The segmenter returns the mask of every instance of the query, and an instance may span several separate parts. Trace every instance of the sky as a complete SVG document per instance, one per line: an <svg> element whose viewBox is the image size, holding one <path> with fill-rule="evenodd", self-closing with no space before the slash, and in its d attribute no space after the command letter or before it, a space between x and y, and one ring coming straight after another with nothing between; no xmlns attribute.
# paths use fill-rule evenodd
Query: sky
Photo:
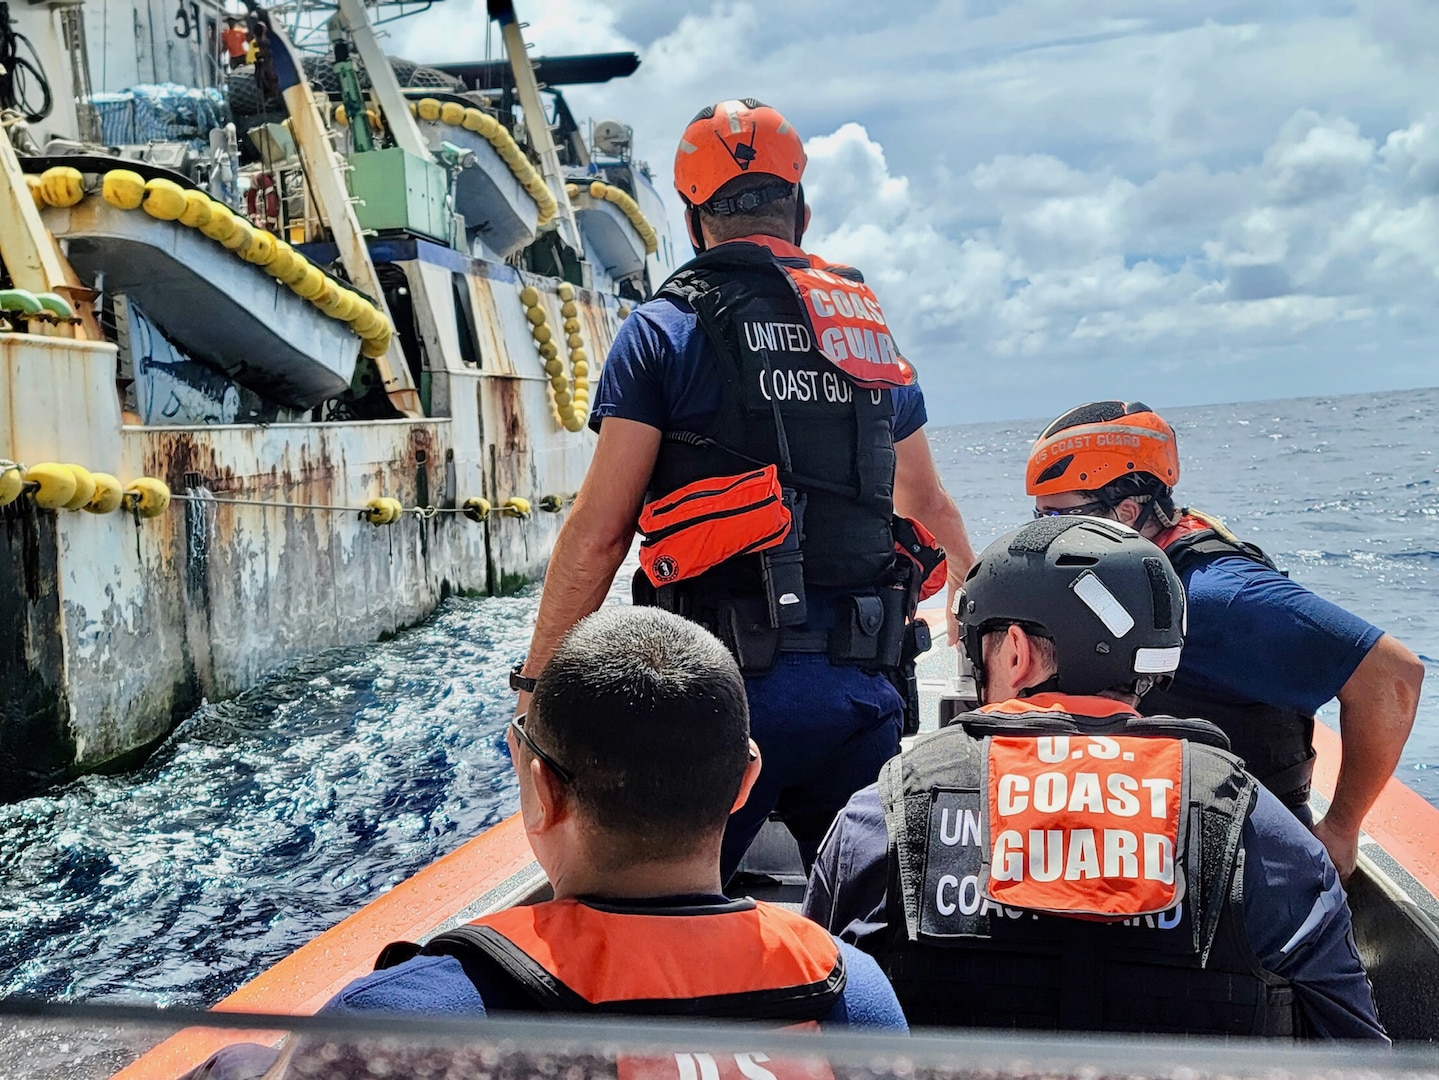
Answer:
<svg viewBox="0 0 1439 1080"><path fill-rule="evenodd" d="M615 118L634 126L637 156L651 163L657 186L673 197L671 231L683 246L679 203L670 186L674 146L686 123L703 104L749 95L781 109L807 140L806 197L814 212L806 249L861 268L882 302L899 346L919 370L931 420L943 423L1054 415L1083 400L1142 399L1155 407L1436 385L1439 303L1439 17L1434 0L887 0L883 3L766 0L684 4L675 0L516 0L534 56L633 49L643 61L633 78L565 91L576 117ZM421 62L483 58L487 25L484 0L443 0L426 13L390 25L386 50Z"/></svg>

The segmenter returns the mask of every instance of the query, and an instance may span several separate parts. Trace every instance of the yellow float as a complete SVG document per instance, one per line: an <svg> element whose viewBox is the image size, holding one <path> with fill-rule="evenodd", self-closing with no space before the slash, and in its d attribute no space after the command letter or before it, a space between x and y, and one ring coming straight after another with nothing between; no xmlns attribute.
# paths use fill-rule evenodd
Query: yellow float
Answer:
<svg viewBox="0 0 1439 1080"><path fill-rule="evenodd" d="M25 481L36 506L43 510L60 510L74 497L77 480L75 473L65 464L46 462L29 467L25 474Z"/></svg>
<svg viewBox="0 0 1439 1080"><path fill-rule="evenodd" d="M102 515L112 513L121 506L124 496L124 490L119 480L111 474L97 472L90 475L95 485L94 494L82 508L89 513Z"/></svg>
<svg viewBox="0 0 1439 1080"><path fill-rule="evenodd" d="M140 175L130 170L116 169L106 172L102 182L102 198L117 209L130 210L140 207L145 197L145 181Z"/></svg>

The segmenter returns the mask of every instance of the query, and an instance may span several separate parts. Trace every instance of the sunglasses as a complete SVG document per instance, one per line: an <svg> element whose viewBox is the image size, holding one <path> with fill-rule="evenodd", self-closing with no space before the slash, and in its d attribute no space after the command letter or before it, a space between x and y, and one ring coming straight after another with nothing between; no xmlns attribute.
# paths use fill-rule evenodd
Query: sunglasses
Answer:
<svg viewBox="0 0 1439 1080"><path fill-rule="evenodd" d="M527 714L521 713L512 719L509 726L519 740L564 783L568 784L573 782L575 775L539 746L525 729L523 723Z"/></svg>
<svg viewBox="0 0 1439 1080"><path fill-rule="evenodd" d="M1047 517L1070 516L1093 516L1097 512L1107 511L1111 509L1110 505L1103 501L1093 501L1066 508L1034 509L1033 514L1034 519L1042 519Z"/></svg>

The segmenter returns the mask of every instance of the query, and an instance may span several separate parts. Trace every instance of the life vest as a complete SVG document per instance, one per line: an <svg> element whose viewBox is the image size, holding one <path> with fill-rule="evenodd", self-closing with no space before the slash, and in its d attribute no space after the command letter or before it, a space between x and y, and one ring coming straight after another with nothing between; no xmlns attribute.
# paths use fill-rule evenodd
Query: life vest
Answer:
<svg viewBox="0 0 1439 1080"><path fill-rule="evenodd" d="M573 1013L618 1013L800 1022L820 1020L842 997L846 979L843 957L834 938L816 924L781 907L745 899L701 908L659 909L596 901L560 900L502 910L434 938L422 948L403 944L387 947L376 967L389 967L418 954L456 956L469 972L483 971L485 981L500 977L520 987L537 1010Z"/></svg>
<svg viewBox="0 0 1439 1080"><path fill-rule="evenodd" d="M796 510L804 587L867 595L868 601L840 619L852 622L862 642L857 651L819 641L796 645L797 635L749 647L759 658L746 660L743 635L764 630L763 582L761 556L749 553L731 559L697 577L647 596L637 589L635 602L660 604L708 626L735 650L747 672L767 669L776 650L829 652L837 662L855 662L882 669L896 664L905 615L900 611L893 633L882 632L876 618L891 621L887 596L897 562L891 523L895 461L890 390L861 388L816 342L820 329L807 305L818 302L812 289L804 302L789 272L819 269L821 286L834 279L858 290L863 280L857 271L813 259L780 257L756 243L728 242L705 252L675 273L658 293L693 309L713 351L722 391L720 408L701 431L665 431L649 487L652 502L700 481L740 476L757 467L776 466L781 485L798 493ZM868 332L889 334L872 295L863 306Z"/></svg>
<svg viewBox="0 0 1439 1080"><path fill-rule="evenodd" d="M1220 700L1191 685L1182 662L1179 673L1169 688L1152 690L1140 702L1142 713L1202 717L1220 727L1228 735L1233 752L1244 760L1246 768L1290 808L1302 807L1308 800L1315 755L1313 743L1314 716L1301 711L1260 702L1238 703ZM1186 508L1174 526L1155 536L1155 543L1163 549L1187 587L1187 572L1220 557L1239 556L1281 573L1271 558L1255 545L1237 539L1217 518Z"/></svg>
<svg viewBox="0 0 1439 1080"><path fill-rule="evenodd" d="M1202 721L1144 716L1107 698L1041 694L983 707L957 724L919 740L883 768L878 784L890 841L887 929L874 948L911 1023L1053 1030L1288 1036L1298 1031L1294 995L1287 981L1262 969L1245 935L1241 837L1258 785L1223 748L1223 732Z"/></svg>

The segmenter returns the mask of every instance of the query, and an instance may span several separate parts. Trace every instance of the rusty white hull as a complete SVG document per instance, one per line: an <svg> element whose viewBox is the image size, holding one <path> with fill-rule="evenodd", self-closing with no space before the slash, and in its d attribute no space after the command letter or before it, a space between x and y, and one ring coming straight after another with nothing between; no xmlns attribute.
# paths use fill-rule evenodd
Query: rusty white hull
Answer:
<svg viewBox="0 0 1439 1080"><path fill-rule="evenodd" d="M0 333L0 459L70 462L120 477L159 476L181 497L158 519L40 510L25 497L0 511L0 800L24 796L69 773L120 762L156 741L201 700L232 696L284 661L334 646L364 642L423 618L448 594L507 592L541 575L565 512L540 512L540 499L578 492L592 452L593 434L564 431L518 293L528 283L540 289L553 326L563 321L553 279L534 278L421 242L403 240L383 257L407 275L432 367L421 373L430 419L253 424L126 424L116 390L116 346L54 337ZM604 357L619 323L615 296L578 290L582 334L591 357ZM351 510L377 495L441 511L376 528ZM492 514L482 524L450 511L477 495L498 506L516 495L535 504L528 519Z"/></svg>

